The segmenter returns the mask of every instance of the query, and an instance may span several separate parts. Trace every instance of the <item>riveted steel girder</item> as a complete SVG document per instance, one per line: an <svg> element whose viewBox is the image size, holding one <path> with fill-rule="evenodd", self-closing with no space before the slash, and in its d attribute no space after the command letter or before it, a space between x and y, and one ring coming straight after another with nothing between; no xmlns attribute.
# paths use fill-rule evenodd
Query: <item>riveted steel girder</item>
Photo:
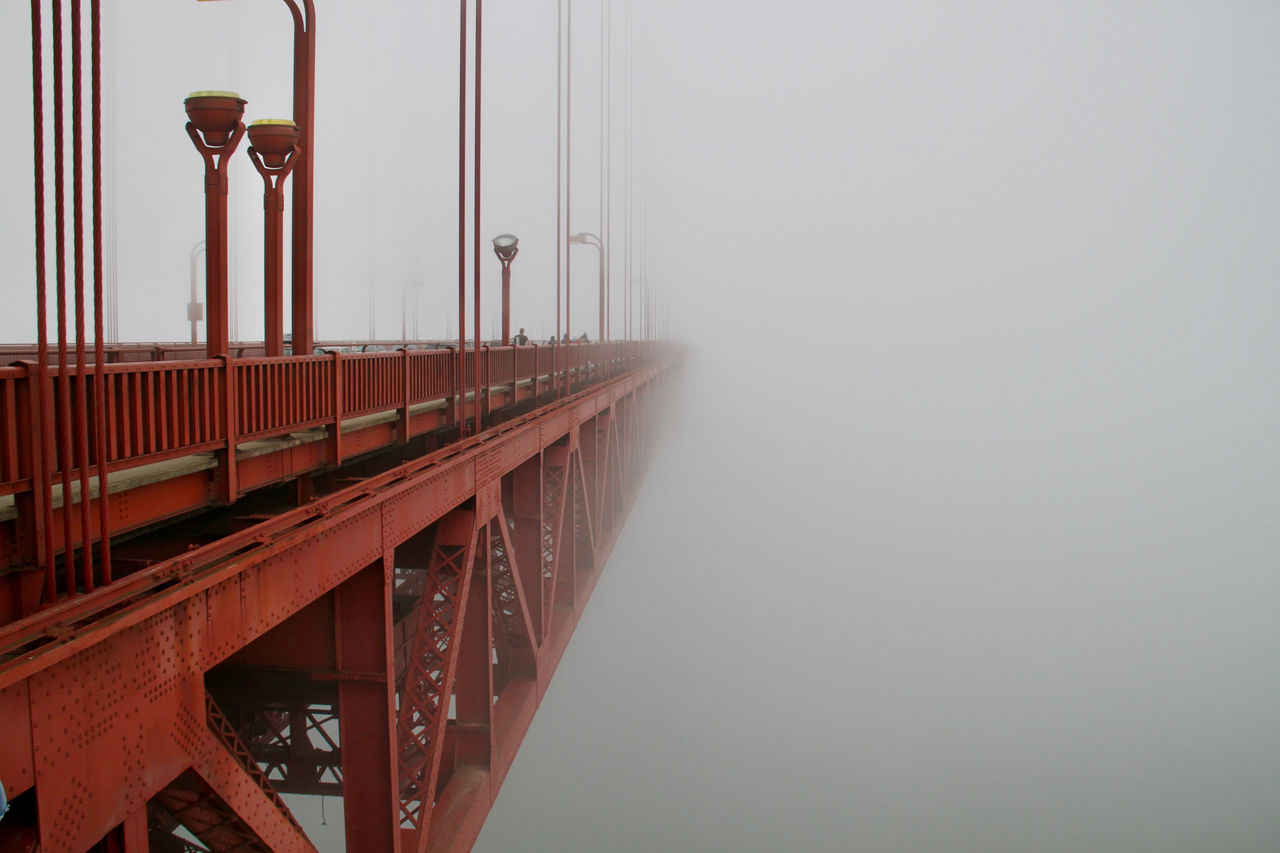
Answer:
<svg viewBox="0 0 1280 853"><path fill-rule="evenodd" d="M378 850L469 850L607 558L637 486L639 411L657 400L648 390L663 381L668 363L639 370L337 491L29 618L0 629L0 704L7 734L0 744L0 775L12 796L34 796L42 851L84 851L109 837L138 839L151 814L152 837L175 837L161 826L181 824L212 849L315 850L276 792L339 784L348 802L348 829L364 820L362 839L379 837ZM210 699L227 693L209 673L266 672L287 667L310 687L291 697L258 696L228 713Z"/></svg>

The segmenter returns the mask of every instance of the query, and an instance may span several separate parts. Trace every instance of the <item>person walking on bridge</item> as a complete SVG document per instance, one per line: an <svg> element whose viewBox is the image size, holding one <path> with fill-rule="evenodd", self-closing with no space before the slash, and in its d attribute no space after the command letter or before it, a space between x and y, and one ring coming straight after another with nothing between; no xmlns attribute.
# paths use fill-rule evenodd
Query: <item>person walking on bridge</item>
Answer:
<svg viewBox="0 0 1280 853"><path fill-rule="evenodd" d="M529 343L529 339L523 327L521 327L516 335L513 339L513 344L516 346L524 346Z"/></svg>

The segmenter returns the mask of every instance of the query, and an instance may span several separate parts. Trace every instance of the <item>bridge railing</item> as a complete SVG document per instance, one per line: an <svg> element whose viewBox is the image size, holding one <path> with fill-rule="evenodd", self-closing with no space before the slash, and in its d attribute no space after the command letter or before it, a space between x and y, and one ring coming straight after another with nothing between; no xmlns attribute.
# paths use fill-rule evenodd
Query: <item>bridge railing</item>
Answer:
<svg viewBox="0 0 1280 853"><path fill-rule="evenodd" d="M321 425L334 419L336 397L333 376L333 358L325 356L236 359L230 361L235 376L237 439L241 441L270 437Z"/></svg>
<svg viewBox="0 0 1280 853"><path fill-rule="evenodd" d="M0 424L4 424L4 432L0 439L0 496L29 489L31 484L29 396L27 392L26 371L21 368L6 367L0 369Z"/></svg>
<svg viewBox="0 0 1280 853"><path fill-rule="evenodd" d="M224 396L224 370L220 360L106 365L104 369L105 388L100 394L92 374L69 373L65 379L71 383L70 398L74 401L81 389L86 398L86 413L95 413L101 406L104 418L86 417L84 427L88 438L89 466L96 467L99 462L93 451L97 445L95 431L100 421L105 429L108 472L212 448L225 441ZM63 459L60 447L54 452L54 473L75 469L74 452L71 459ZM63 378L53 374L50 386L55 395L55 424L63 421L56 413L65 396L55 393Z"/></svg>
<svg viewBox="0 0 1280 853"><path fill-rule="evenodd" d="M456 399L458 352L451 349L401 351L201 360L105 363L100 384L90 369L47 367L41 381L40 366L29 361L0 369L0 496L19 495L41 488L51 497L58 483L80 481L82 463L88 475L111 474L150 463L210 451L228 451L218 464L233 464L236 445L318 427L338 430L345 419L395 410L402 419L418 404ZM482 347L480 359L481 387L510 387L511 398L545 393L568 370L570 389L640 366L653 352L656 345L626 342ZM471 349L462 355L467 395L475 387L476 353ZM454 424L466 407L444 406ZM105 448L105 466L98 448Z"/></svg>
<svg viewBox="0 0 1280 853"><path fill-rule="evenodd" d="M450 394L455 380L453 352L449 350L437 350L417 351L411 350L407 352L408 372L408 391L411 399L422 401L444 397Z"/></svg>

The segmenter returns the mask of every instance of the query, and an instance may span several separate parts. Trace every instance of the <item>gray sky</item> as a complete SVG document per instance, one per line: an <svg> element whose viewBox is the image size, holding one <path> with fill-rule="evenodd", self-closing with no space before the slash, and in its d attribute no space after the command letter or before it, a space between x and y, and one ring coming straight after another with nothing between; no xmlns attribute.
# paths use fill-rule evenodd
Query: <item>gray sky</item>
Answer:
<svg viewBox="0 0 1280 853"><path fill-rule="evenodd" d="M1280 358L1280 7L1265 2L877 3L636 2L638 185L647 188L650 239L637 271L662 289L690 359L669 411L668 438L477 846L478 851L1270 851L1280 846L1280 579L1280 403L1274 378ZM322 337L366 334L369 280L376 282L379 333L399 335L399 288L408 280L429 281L421 323L430 335L454 316L456 33L453 6L382 2L378 30L365 10L321 7L318 314ZM119 10L122 44L138 26L176 33L215 20L198 48L160 39L120 60L122 125L156 135L159 177L119 196L123 221L153 223L164 240L121 230L122 337L183 337L187 254L200 235L199 162L182 132L181 100L188 90L231 85L249 97L251 118L288 111L287 73L252 32L267 11L242 3L154 3ZM516 317L539 335L554 321L554 3L489 2L487 14L485 235L519 232ZM577 0L574 230L596 230L595 6ZM261 319L249 306L260 269L258 180L241 154L235 180L242 337ZM4 256L25 258L29 151L6 133L1 166ZM575 248L575 316L594 316L592 254ZM370 158L369 123L382 116L400 130ZM6 6L0 33L7 47L26 12ZM140 155L121 153L119 169L143 181ZM20 63L0 49L7 79L26 80ZM31 300L23 268L5 290ZM4 317L4 339L32 337Z"/></svg>

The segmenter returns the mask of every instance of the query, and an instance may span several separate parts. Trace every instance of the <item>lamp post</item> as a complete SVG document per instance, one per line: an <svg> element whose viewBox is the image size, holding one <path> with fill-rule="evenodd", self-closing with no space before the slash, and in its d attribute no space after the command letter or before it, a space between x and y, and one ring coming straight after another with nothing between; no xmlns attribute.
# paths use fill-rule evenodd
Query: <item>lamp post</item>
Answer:
<svg viewBox="0 0 1280 853"><path fill-rule="evenodd" d="M402 287L402 338L405 343L421 341L420 324L420 316L421 302L420 293L424 282L417 280L405 281Z"/></svg>
<svg viewBox="0 0 1280 853"><path fill-rule="evenodd" d="M264 181L264 283L265 353L268 357L283 355L283 214L284 208L283 183L299 161L299 131L293 120L263 119L252 123L247 130L251 144L247 153Z"/></svg>
<svg viewBox="0 0 1280 853"><path fill-rule="evenodd" d="M604 342L606 338L605 299L605 263L603 243L596 235L584 232L569 236L569 244L578 244L589 245L597 249L599 260L599 341Z"/></svg>
<svg viewBox="0 0 1280 853"><path fill-rule="evenodd" d="M641 278L631 278L630 283L632 292L628 302L639 302L638 306L632 304L633 325L638 320L639 329L634 331L638 332L637 340L646 340L646 323L647 319L646 306L647 290L645 280Z"/></svg>
<svg viewBox="0 0 1280 853"><path fill-rule="evenodd" d="M500 234L492 240L495 254L501 263L502 273L502 346L510 345L510 267L512 261L518 253L518 238L512 234Z"/></svg>
<svg viewBox="0 0 1280 853"><path fill-rule="evenodd" d="M191 325L191 343L195 345L198 341L197 324L204 320L203 305L199 300L198 283L198 258L206 253L206 241L200 240L194 245L190 258L190 301L187 308L188 320Z"/></svg>
<svg viewBox="0 0 1280 853"><path fill-rule="evenodd" d="M299 355L310 355L314 347L313 244L314 72L315 68L315 8L312 0L284 0L294 23L293 60L293 119L299 130L297 163L294 167L292 226L292 352Z"/></svg>
<svg viewBox="0 0 1280 853"><path fill-rule="evenodd" d="M191 94L184 102L189 120L185 129L205 163L206 228L206 248L207 354L210 358L229 355L227 247L227 163L245 132L245 126L241 120L246 101L233 92L221 91L198 91Z"/></svg>

